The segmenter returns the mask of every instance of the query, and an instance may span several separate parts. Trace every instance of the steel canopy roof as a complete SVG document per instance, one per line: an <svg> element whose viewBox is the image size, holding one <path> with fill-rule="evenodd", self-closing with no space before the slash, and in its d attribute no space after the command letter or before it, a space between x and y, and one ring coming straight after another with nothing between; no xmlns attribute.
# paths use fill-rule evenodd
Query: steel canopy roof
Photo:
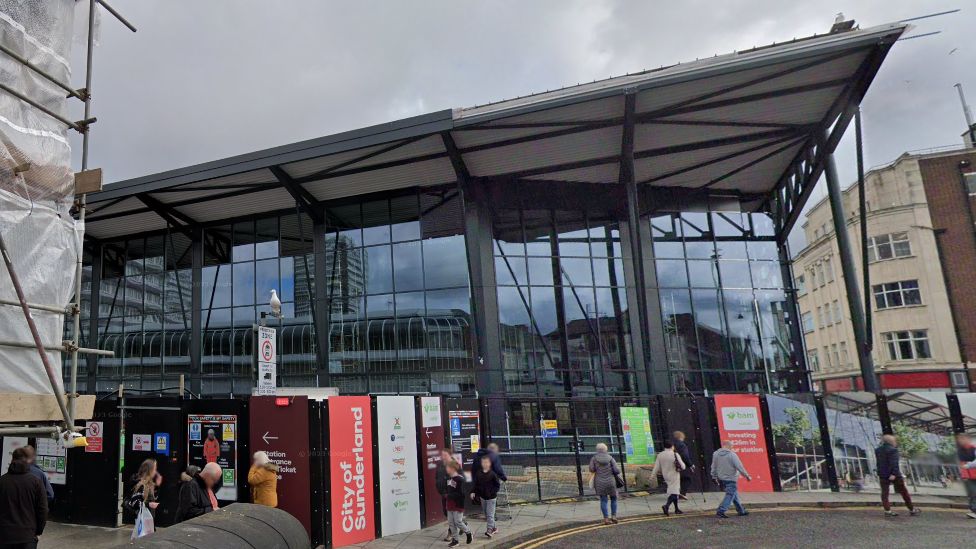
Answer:
<svg viewBox="0 0 976 549"><path fill-rule="evenodd" d="M87 235L102 240L175 226L184 228L248 215L299 207L320 220L321 202L382 191L467 181L475 184L495 178L562 182L615 183L619 180L626 97L632 96L634 168L637 184L737 196L744 210L764 210L776 215L778 229L788 232L820 173L825 150L832 150L892 44L908 28L901 23L807 38L471 108L442 111L111 184L88 197Z"/></svg>

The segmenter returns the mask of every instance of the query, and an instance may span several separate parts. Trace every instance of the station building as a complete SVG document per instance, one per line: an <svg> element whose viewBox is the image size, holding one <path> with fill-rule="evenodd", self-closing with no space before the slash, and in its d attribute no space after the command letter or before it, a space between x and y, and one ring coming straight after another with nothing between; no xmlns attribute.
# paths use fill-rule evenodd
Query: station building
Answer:
<svg viewBox="0 0 976 549"><path fill-rule="evenodd" d="M159 391L174 387L182 375L191 391L202 396L247 396L254 385L255 324L279 328L279 385L336 387L342 394L419 393L503 398L513 402L549 399L637 399L659 394L808 391L810 383L786 238L818 179L831 165L833 151L903 24L830 33L481 106L438 112L111 184L88 198L84 277L83 346L113 350L114 358L89 356L79 374L82 391L104 393L116 390ZM283 302L281 318L267 316L272 288Z"/></svg>

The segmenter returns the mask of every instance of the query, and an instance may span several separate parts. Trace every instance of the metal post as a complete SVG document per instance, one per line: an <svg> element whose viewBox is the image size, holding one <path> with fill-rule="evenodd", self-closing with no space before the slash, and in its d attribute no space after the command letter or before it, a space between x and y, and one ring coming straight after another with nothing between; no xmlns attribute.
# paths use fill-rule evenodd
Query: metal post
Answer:
<svg viewBox="0 0 976 549"><path fill-rule="evenodd" d="M330 362L330 333L331 307L327 263L328 252L326 242L326 224L324 218L321 222L314 222L312 232L313 263L312 268L314 272L305 275L312 274L314 282L313 288L314 293L312 304L313 324L315 328L316 344L316 382L319 387L328 387L331 383L329 366ZM333 258L338 257L339 249L339 241L336 237L333 252Z"/></svg>
<svg viewBox="0 0 976 549"><path fill-rule="evenodd" d="M196 227L193 232L193 237L191 241L191 268L190 347L189 351L190 367L190 390L197 395L202 395L202 379L203 375L202 358L202 344L204 332L202 313L203 307L202 301L203 297L202 292L203 283L202 276L205 248L204 240L206 236L200 228ZM216 286L216 276L215 274L214 286Z"/></svg>
<svg viewBox="0 0 976 549"><path fill-rule="evenodd" d="M859 197L861 258L864 299L865 325L865 344L869 353L873 350L873 335L871 301L871 293L869 265L866 187L864 169L863 144L860 107L855 110L855 135L857 159Z"/></svg>
<svg viewBox="0 0 976 549"><path fill-rule="evenodd" d="M637 285L636 295L638 304L639 334L642 344L643 358L649 394L655 394L657 388L654 378L652 365L650 360L649 345L650 340L645 289L646 289L643 256L640 234L640 219L638 201L638 193L635 178L634 153L634 137L636 98L635 93L626 93L625 98L625 105L619 176L619 182L626 187L628 222L628 231Z"/></svg>
<svg viewBox="0 0 976 549"><path fill-rule="evenodd" d="M865 335L865 317L856 276L854 259L847 227L842 194L833 153L826 150L824 161L824 171L842 270L857 351L865 390L876 393L879 391L871 353L867 346ZM821 146L825 146L826 138L821 142Z"/></svg>

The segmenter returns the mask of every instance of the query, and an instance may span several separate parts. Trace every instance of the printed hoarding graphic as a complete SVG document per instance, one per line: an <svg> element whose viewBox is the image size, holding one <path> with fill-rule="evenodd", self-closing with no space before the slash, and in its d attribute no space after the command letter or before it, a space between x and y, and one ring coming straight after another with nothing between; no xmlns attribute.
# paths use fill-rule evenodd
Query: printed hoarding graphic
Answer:
<svg viewBox="0 0 976 549"><path fill-rule="evenodd" d="M420 529L420 500L417 457L417 436L415 416L415 398L407 396L379 396L376 400L380 501L380 521L382 537Z"/></svg>
<svg viewBox="0 0 976 549"><path fill-rule="evenodd" d="M337 547L370 541L375 538L373 475L372 435L370 398L366 396L342 396L328 398L329 422L329 444L331 483L332 544Z"/></svg>
<svg viewBox="0 0 976 549"><path fill-rule="evenodd" d="M427 527L445 520L444 510L440 495L437 490L437 469L441 460L440 452L444 447L444 430L442 418L442 405L440 397L420 397L421 404L419 437L422 449L421 453L425 508L425 523Z"/></svg>
<svg viewBox="0 0 976 549"><path fill-rule="evenodd" d="M770 492L774 490L769 465L769 459L762 419L759 396L746 394L721 394L714 397L721 439L732 441L733 451L737 453L745 468L752 477L752 481L740 480L738 487L741 492Z"/></svg>
<svg viewBox="0 0 976 549"><path fill-rule="evenodd" d="M620 414L626 451L626 462L630 464L641 464L650 465L655 463L656 457L648 409L644 407L620 407Z"/></svg>
<svg viewBox="0 0 976 549"><path fill-rule="evenodd" d="M64 485L66 482L66 462L67 454L61 438L54 439L39 437L36 440L36 455L35 464L39 466L45 473L52 484Z"/></svg>
<svg viewBox="0 0 976 549"><path fill-rule="evenodd" d="M449 399L449 410L448 415L450 427L452 453L462 455L464 471L469 471L474 456L480 447L480 418L477 399Z"/></svg>
<svg viewBox="0 0 976 549"><path fill-rule="evenodd" d="M272 462L278 466L278 482L277 487L278 507L294 516L311 532L311 509L309 449L309 427L308 398L304 396L284 397L285 402L280 405L272 395L250 398L250 451L264 450Z"/></svg>
<svg viewBox="0 0 976 549"><path fill-rule="evenodd" d="M236 441L237 415L201 415L191 414L187 416L188 425L187 464L203 468L207 463L216 462L223 470L222 484L216 494L218 499L228 501L237 501L237 476L236 472L237 456L237 446ZM157 437L154 444L156 451L160 453L159 440Z"/></svg>

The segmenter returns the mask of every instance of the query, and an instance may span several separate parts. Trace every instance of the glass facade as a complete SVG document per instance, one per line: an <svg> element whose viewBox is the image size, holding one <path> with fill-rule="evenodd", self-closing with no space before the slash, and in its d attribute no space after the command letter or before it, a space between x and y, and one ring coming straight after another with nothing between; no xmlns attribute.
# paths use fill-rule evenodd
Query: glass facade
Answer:
<svg viewBox="0 0 976 549"><path fill-rule="evenodd" d="M725 392L796 391L806 386L807 373L799 360L793 362L794 351L790 335L798 319L782 273L772 222L767 215L722 211L678 212L655 215L650 220L655 270L656 286L660 301L663 339L672 389L679 393Z"/></svg>
<svg viewBox="0 0 976 549"><path fill-rule="evenodd" d="M100 392L114 390L121 382L131 389L152 391L175 386L181 373L205 395L249 395L255 379L255 326L262 323L278 328L280 386L335 386L343 393L505 394L517 398L632 398L647 395L648 375L654 375L658 392L795 391L806 388L805 370L793 300L769 216L741 213L728 208L659 210L642 218L639 233L643 249L650 335L642 342L635 268L621 189L613 184L567 188L549 183L497 182L467 194L455 184L331 201L322 206L318 223L297 208L199 227L180 227L115 241L91 242L83 282L85 296L96 295L96 303L82 308L83 343L114 351L116 356L82 359L81 377ZM268 316L271 289L282 301L281 319ZM98 326L97 341L88 342L88 326ZM199 349L191 343L194 323L199 326ZM476 278L468 272L474 262L481 266ZM315 314L320 303L328 314Z"/></svg>

